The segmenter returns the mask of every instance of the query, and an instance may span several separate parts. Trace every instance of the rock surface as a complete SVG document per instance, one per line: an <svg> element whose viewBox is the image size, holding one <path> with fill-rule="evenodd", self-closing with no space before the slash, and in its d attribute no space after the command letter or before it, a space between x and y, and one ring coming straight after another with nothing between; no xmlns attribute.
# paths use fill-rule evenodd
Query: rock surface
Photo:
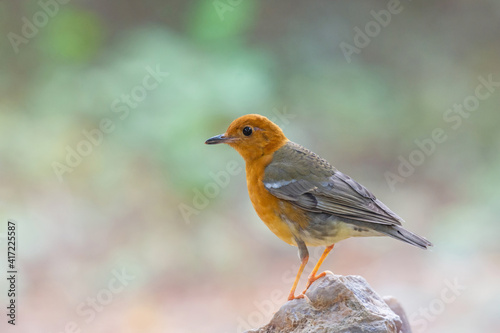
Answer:
<svg viewBox="0 0 500 333"><path fill-rule="evenodd" d="M373 333L411 333L410 327L402 308L394 298L386 297L387 303L369 286L365 279L359 276L341 276L329 274L314 282L307 292L305 298L289 301L281 307L268 324L260 329L248 331L247 333L319 333L334 332L345 333L349 332L356 333L368 332Z"/></svg>

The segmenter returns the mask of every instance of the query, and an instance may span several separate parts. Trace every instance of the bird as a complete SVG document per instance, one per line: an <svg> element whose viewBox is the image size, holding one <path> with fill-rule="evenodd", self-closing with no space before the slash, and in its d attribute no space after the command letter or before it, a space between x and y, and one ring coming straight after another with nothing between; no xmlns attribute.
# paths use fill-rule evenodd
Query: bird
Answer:
<svg viewBox="0 0 500 333"><path fill-rule="evenodd" d="M404 220L393 212L367 189L347 175L339 171L319 155L288 139L284 134L280 127L264 116L257 114L248 114L238 118L231 123L225 133L212 137L204 142L209 145L218 144L226 144L235 149L245 161L246 179L250 199L258 216L275 235L286 243L298 247L298 252L301 263L287 300L305 298L305 293L313 282L326 275L326 271L318 274L319 268L336 243L351 237L380 236L389 236L425 250L433 244L426 239L401 227ZM295 292L300 278L309 258L308 246L325 246L325 250L310 274L304 291L296 297Z"/></svg>

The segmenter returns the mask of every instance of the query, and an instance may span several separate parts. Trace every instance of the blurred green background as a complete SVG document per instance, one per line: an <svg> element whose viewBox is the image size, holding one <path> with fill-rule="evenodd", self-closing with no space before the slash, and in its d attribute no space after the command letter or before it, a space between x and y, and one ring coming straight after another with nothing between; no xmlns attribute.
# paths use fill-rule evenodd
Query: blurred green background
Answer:
<svg viewBox="0 0 500 333"><path fill-rule="evenodd" d="M322 267L341 275L360 274L382 295L393 295L401 301L416 332L499 332L500 217L500 111L500 2L494 0L421 2L413 1L259 1L239 0L155 1L44 0L0 2L0 136L1 203L0 246L5 252L7 219L18 223L19 298L18 321L14 328L1 319L1 332L237 332L266 323L286 298L299 261L295 249L277 239L257 217L248 198L242 160L231 148L204 146L206 138L224 132L232 120L247 113L258 113L274 119L291 139L322 155L340 170L358 180L407 221L405 227L430 239L436 247L425 252L388 238L352 239L339 243ZM430 144L434 130L441 129L447 139ZM5 279L1 279L2 304L7 304ZM414 171L404 169L401 160L412 161ZM414 141L427 143L427 155ZM323 249L311 249L312 257L317 258ZM299 286L314 265L312 258ZM345 56L345 45L355 53ZM6 267L6 255L1 255L2 267Z"/></svg>

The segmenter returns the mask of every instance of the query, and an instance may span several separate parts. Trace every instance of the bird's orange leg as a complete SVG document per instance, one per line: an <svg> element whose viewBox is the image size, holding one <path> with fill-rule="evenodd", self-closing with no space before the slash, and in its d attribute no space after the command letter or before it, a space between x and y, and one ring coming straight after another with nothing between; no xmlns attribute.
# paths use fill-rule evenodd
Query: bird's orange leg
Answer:
<svg viewBox="0 0 500 333"><path fill-rule="evenodd" d="M288 300L292 300L298 298L303 298L304 296L305 295L300 295L296 297L294 294L302 273L308 261L309 256L308 255L304 257L303 256L299 269L292 287L290 291L290 293L288 297Z"/></svg>
<svg viewBox="0 0 500 333"><path fill-rule="evenodd" d="M307 284L305 289L302 293L303 296L313 282L322 277L326 275L326 272L323 272L318 275L316 275L318 271L324 260L325 260L329 253L333 248L335 244L329 245L331 246L326 247L322 255L309 276Z"/></svg>

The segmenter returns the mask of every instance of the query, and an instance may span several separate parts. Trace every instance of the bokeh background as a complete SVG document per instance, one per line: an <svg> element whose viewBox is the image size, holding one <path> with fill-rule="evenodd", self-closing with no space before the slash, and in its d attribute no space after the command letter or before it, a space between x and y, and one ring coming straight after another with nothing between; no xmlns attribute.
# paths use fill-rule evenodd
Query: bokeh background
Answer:
<svg viewBox="0 0 500 333"><path fill-rule="evenodd" d="M6 324L6 315L1 315L1 332L237 332L266 323L285 300L299 262L296 249L278 240L257 217L248 198L242 160L230 147L203 145L206 138L223 132L235 117L256 112L276 120L290 139L308 147L363 184L407 221L405 227L429 238L436 246L425 252L388 238L352 239L339 243L322 267L340 275L362 275L382 295L397 296L409 315L415 332L491 332L500 331L499 286L500 184L500 86L492 84L489 96L473 106L476 89L486 93L478 77L500 82L500 2L496 1L389 1L262 1L239 0L43 1L4 1L0 3L0 102L1 252L5 253L7 219L18 223L18 315L16 328ZM367 23L373 37L348 58L341 49L342 42L355 46L356 27L364 31ZM414 140L429 142L435 129L442 129L446 138L423 156ZM411 158L418 164L391 187L386 179L389 172L397 176L401 160ZM387 10L389 5L399 9L384 26L377 24L371 11ZM460 113L449 109L466 101L473 110ZM5 279L0 283L2 304L7 304ZM6 272L6 254L2 254L1 267ZM299 288L313 266L312 258ZM316 259L323 249L311 249Z"/></svg>

